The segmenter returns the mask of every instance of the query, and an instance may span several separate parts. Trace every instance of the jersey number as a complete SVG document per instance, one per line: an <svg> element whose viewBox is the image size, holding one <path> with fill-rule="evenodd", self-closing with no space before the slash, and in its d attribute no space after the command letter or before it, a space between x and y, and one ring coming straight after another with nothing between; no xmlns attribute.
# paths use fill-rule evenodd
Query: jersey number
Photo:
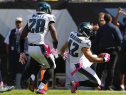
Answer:
<svg viewBox="0 0 126 95"><path fill-rule="evenodd" d="M29 32L34 33L34 32L39 33L43 33L44 32L45 20L41 19L35 20L37 19L30 19L29 22L30 23L32 24L29 26ZM36 23L36 27L34 29L33 27Z"/></svg>
<svg viewBox="0 0 126 95"><path fill-rule="evenodd" d="M78 53L75 53L76 49L77 51L79 47L79 45L71 40L69 40L68 44L69 50L69 54L73 56L74 57L78 57ZM70 50L70 47L73 46L74 48Z"/></svg>

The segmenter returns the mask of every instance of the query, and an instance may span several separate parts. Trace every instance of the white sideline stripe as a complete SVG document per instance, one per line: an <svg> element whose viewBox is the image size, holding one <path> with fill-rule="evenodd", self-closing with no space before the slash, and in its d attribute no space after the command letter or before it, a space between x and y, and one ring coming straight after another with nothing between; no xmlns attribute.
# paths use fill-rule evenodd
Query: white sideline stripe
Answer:
<svg viewBox="0 0 126 95"><path fill-rule="evenodd" d="M95 90L76 90L78 91L91 92L110 92L108 93L112 92L113 94L113 92L116 93L126 93L126 91L107 91ZM70 90L48 90L51 91L72 91Z"/></svg>
<svg viewBox="0 0 126 95"><path fill-rule="evenodd" d="M98 91L92 90L83 90L86 92L109 92L110 94L110 92L114 93L112 92L117 93L126 93L126 91L103 91L99 90L101 91L97 90ZM77 90L80 91L82 90Z"/></svg>

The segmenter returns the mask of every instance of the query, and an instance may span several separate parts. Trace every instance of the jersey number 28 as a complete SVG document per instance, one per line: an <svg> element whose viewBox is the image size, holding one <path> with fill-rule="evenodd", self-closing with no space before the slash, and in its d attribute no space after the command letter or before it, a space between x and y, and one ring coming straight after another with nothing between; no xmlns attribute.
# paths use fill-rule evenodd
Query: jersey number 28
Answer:
<svg viewBox="0 0 126 95"><path fill-rule="evenodd" d="M43 33L44 32L45 20L43 19L29 19L29 23L31 23L31 25L29 27L29 32L34 33L34 32L37 33ZM36 27L35 28L33 27L36 23Z"/></svg>

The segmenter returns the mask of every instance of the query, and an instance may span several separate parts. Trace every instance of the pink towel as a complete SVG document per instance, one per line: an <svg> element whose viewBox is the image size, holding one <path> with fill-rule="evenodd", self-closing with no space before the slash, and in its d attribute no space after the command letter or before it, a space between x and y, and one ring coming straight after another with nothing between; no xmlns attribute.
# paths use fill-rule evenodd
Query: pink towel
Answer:
<svg viewBox="0 0 126 95"><path fill-rule="evenodd" d="M46 50L45 56L48 58L52 52L51 49L51 47L47 44L43 44Z"/></svg>
<svg viewBox="0 0 126 95"><path fill-rule="evenodd" d="M74 73L76 73L83 65L83 63L78 63L79 67L74 70L71 74L73 77Z"/></svg>

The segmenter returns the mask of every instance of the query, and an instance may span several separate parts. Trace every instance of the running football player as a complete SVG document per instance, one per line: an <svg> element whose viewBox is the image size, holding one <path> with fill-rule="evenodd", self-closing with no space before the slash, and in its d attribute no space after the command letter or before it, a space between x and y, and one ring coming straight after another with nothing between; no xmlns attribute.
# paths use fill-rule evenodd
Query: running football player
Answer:
<svg viewBox="0 0 126 95"><path fill-rule="evenodd" d="M29 46L28 51L31 57L35 59L38 63L36 67L34 67L35 71L28 80L28 87L33 93L34 91L34 84L35 76L39 71L42 65L45 65L47 68L46 72L44 73L44 77L41 82L36 91L36 93L43 94L49 94L45 92L43 88L44 88L45 85L52 76L52 69L55 69L56 67L54 57L54 55L56 59L58 57L57 48L58 42L57 33L55 27L55 16L53 15L51 15L51 9L50 5L46 2L40 2L37 6L36 10L36 14L28 15L27 18L27 24L24 28L20 37L21 41L20 50L21 48L22 53L20 53L20 61L21 61L23 65L26 59L27 60L24 53L23 52L24 48L23 50L24 37L28 36L28 38ZM47 44L45 44L46 34L50 31L51 36L53 41L53 55L52 52L51 47Z"/></svg>

